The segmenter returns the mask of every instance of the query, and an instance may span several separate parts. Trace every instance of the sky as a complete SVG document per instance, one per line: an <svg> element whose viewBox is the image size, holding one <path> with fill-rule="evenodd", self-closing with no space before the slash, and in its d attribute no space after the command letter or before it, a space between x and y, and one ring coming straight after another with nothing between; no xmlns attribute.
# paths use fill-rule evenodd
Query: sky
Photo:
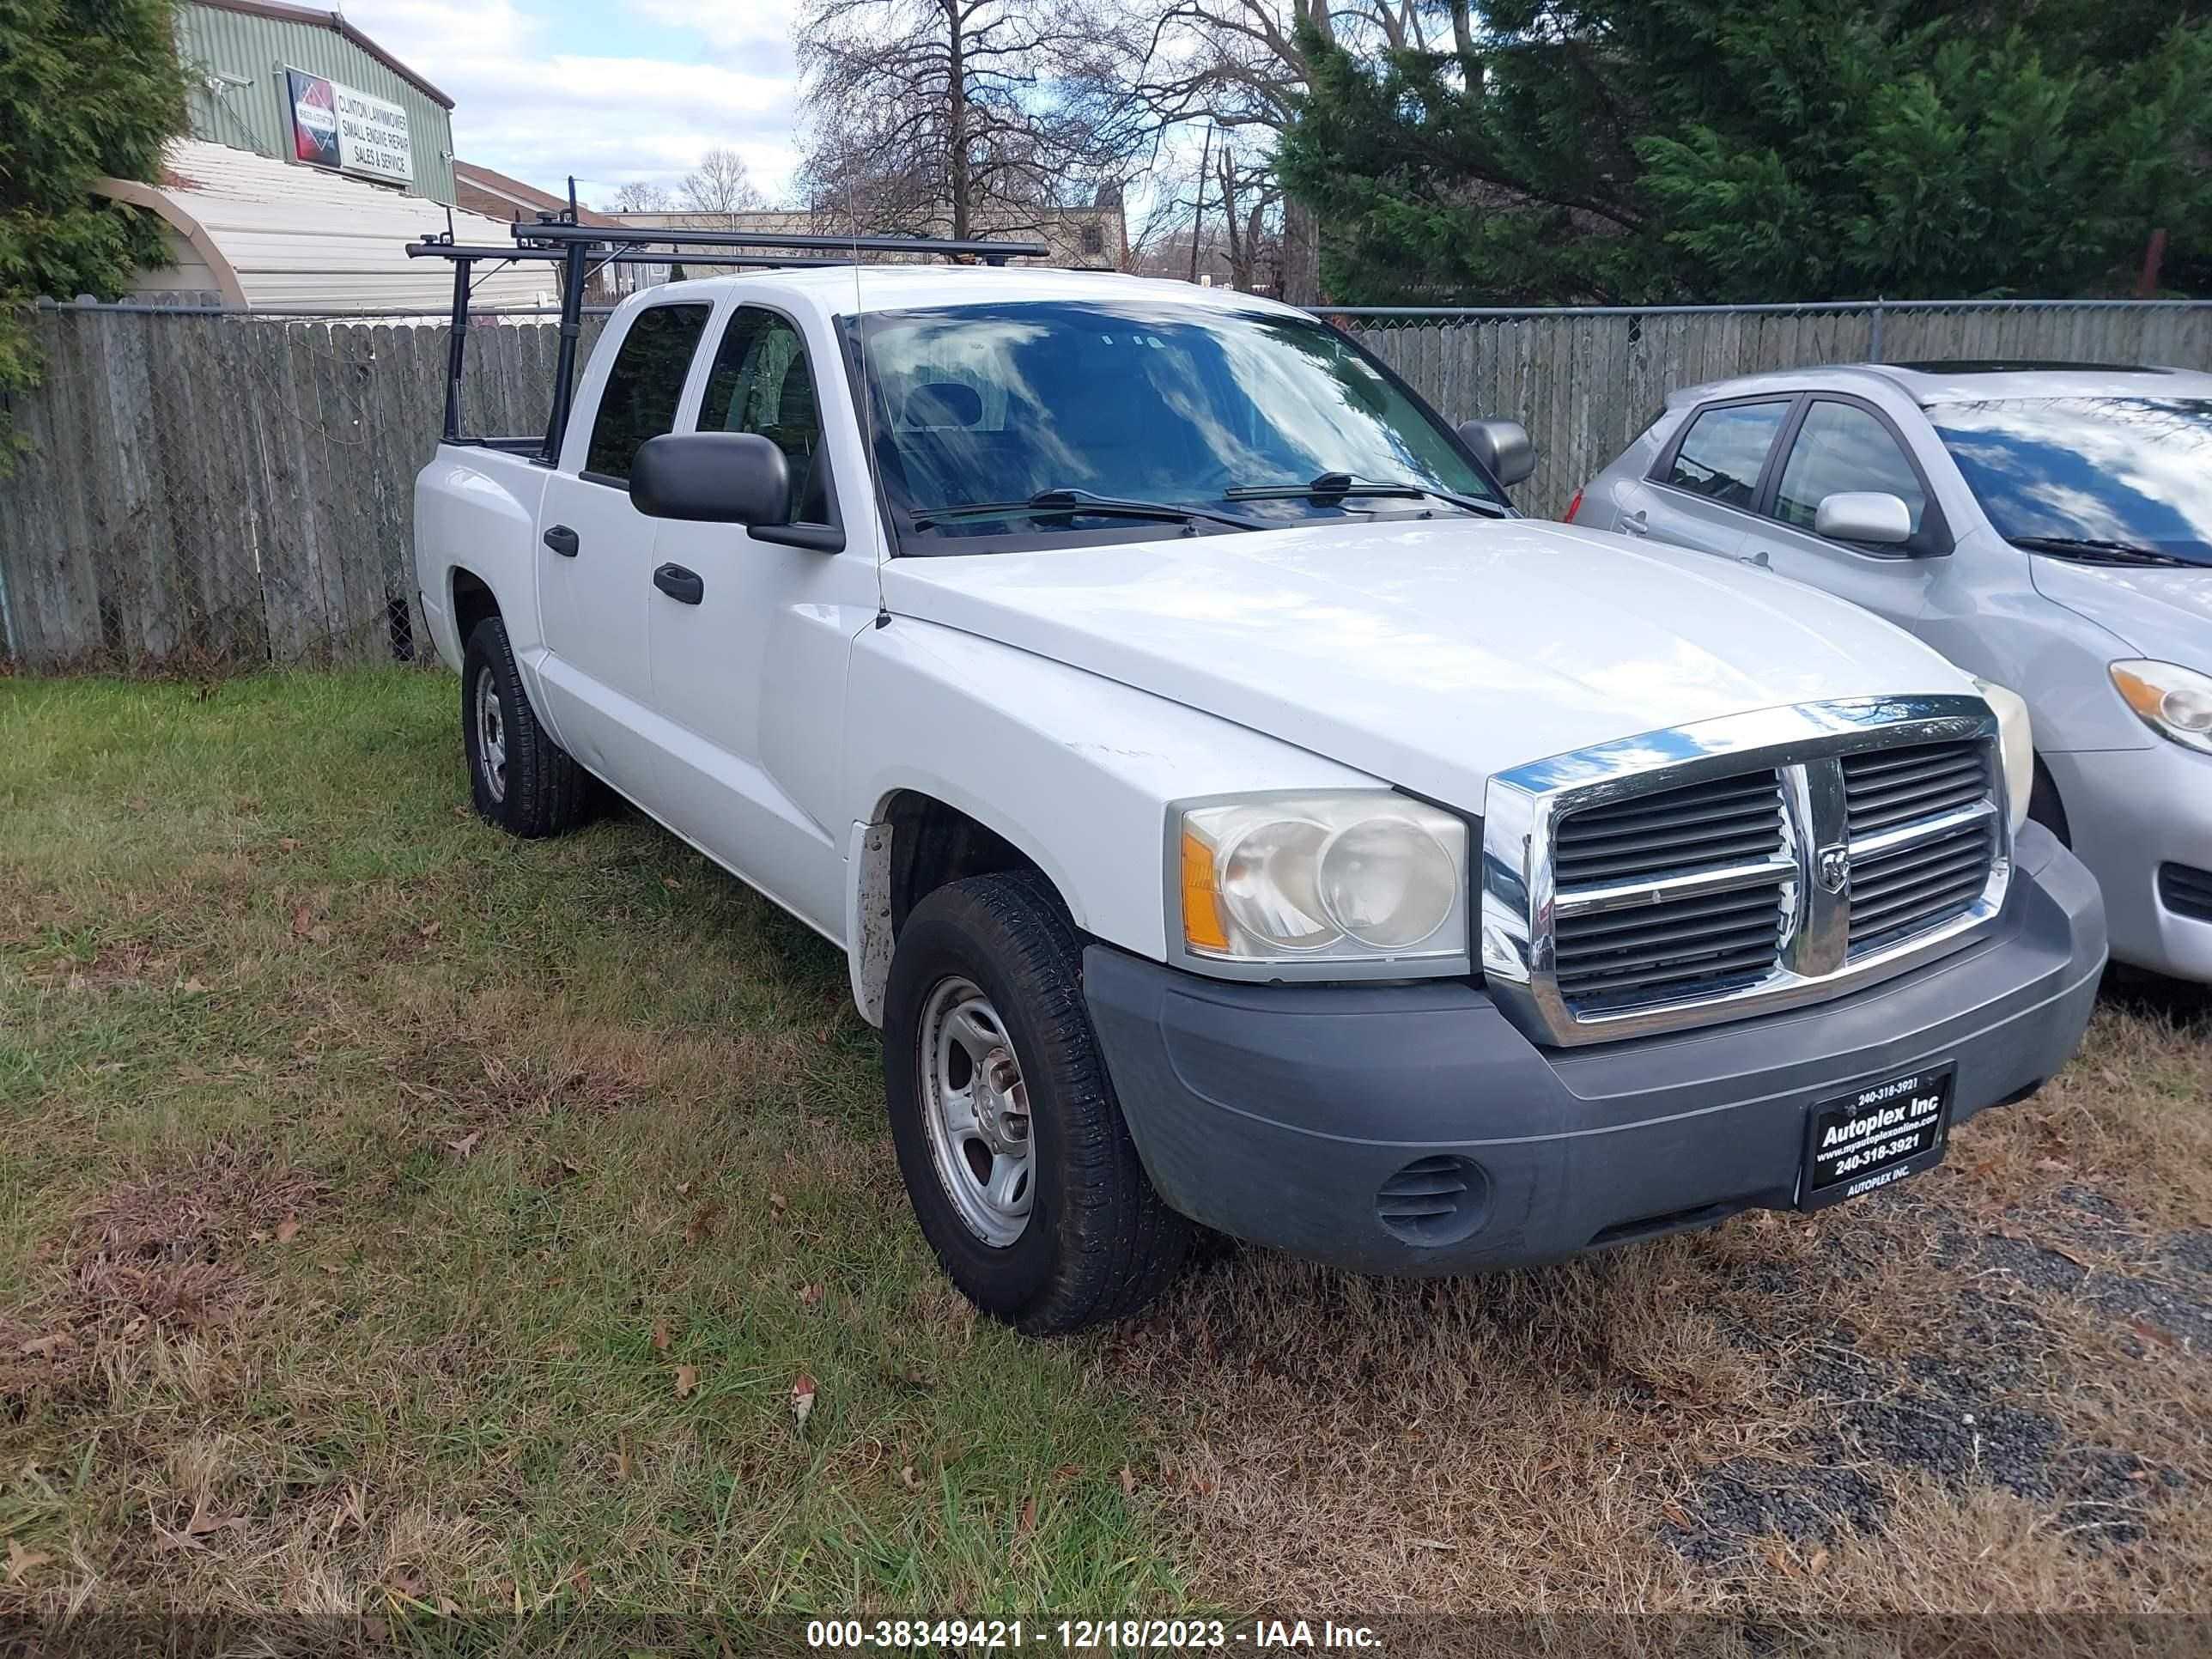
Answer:
<svg viewBox="0 0 2212 1659"><path fill-rule="evenodd" d="M344 0L345 18L453 99L456 155L560 194L573 170L585 205L605 204L620 184L641 179L672 186L710 147L734 149L771 201L787 197L798 158L793 132L798 88L792 25L801 0L631 0L618 5L557 0Z"/></svg>

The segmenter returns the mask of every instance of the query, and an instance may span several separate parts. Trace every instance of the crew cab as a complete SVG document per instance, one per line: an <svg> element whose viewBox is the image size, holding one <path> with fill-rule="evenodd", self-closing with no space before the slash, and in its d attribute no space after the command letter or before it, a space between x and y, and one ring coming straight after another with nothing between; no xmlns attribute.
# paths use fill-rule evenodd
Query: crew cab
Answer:
<svg viewBox="0 0 2212 1659"><path fill-rule="evenodd" d="M1507 500L1531 453L1508 423L1449 424L1356 343L1299 311L1245 295L1104 274L876 264L756 272L650 288L611 316L549 441L449 438L419 476L415 511L423 614L454 669L476 810L518 836L567 830L610 787L838 946L860 1015L883 1030L889 1127L919 1224L956 1284L983 1310L1031 1332L1062 1332L1134 1311L1175 1274L1200 1226L1367 1272L1438 1273L1510 1267L1711 1223L1750 1207L1813 1209L1928 1168L1960 1122L2035 1091L2077 1046L2106 955L2095 884L2027 812L2032 743L2021 702L1850 604L1690 552L1522 518Z"/></svg>

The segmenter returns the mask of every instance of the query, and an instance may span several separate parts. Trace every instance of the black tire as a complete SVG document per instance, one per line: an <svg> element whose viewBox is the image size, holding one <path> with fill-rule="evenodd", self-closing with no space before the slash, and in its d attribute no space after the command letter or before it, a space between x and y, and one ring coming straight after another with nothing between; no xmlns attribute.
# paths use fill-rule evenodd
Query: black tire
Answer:
<svg viewBox="0 0 2212 1659"><path fill-rule="evenodd" d="M914 908L900 932L887 985L884 1030L887 1107L902 1175L921 1229L953 1283L983 1311L1030 1334L1060 1334L1130 1316L1144 1306L1180 1273L1191 1245L1193 1225L1163 1203L1143 1170L1099 1054L1080 988L1080 944L1050 887L1029 873L969 877L932 891ZM988 998L1012 1045L1027 1093L1034 1186L1026 1226L1011 1243L994 1247L963 1219L931 1152L921 1048L923 1014L935 989L954 978L969 980Z"/></svg>
<svg viewBox="0 0 2212 1659"><path fill-rule="evenodd" d="M521 838L540 838L562 833L586 821L595 802L595 780L556 743L537 718L520 683L502 620L494 616L479 622L465 643L461 682L461 717L475 811L488 822ZM496 704L505 765L497 774L486 759L485 735L477 709L478 686L488 677Z"/></svg>

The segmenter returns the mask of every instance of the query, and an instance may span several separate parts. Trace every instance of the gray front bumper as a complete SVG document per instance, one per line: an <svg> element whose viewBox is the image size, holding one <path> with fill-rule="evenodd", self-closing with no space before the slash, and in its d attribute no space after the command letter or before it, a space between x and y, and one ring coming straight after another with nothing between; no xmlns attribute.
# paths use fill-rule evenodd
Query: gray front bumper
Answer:
<svg viewBox="0 0 2212 1659"><path fill-rule="evenodd" d="M2105 957L2105 921L2095 882L2048 834L2030 824L2018 839L2019 874L1995 931L1971 947L1898 979L1832 1002L1695 1030L1567 1052L1534 1046L1475 985L1455 981L1364 988L1254 985L1208 980L1093 945L1085 957L1085 993L1109 1073L1143 1163L1170 1206L1217 1230L1316 1259L1374 1273L1455 1273L1527 1265L1796 1201L1807 1110L1814 1101L1947 1059L1959 1066L1953 1123L2033 1091L2072 1054L2086 1026ZM1448 1160L1468 1188L1452 1222L1410 1239L1377 1216L1378 1193L1422 1158Z"/></svg>

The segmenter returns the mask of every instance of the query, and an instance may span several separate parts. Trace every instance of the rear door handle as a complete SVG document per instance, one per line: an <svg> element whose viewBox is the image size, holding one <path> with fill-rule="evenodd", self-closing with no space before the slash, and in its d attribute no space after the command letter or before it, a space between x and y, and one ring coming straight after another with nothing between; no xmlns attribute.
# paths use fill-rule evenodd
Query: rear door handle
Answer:
<svg viewBox="0 0 2212 1659"><path fill-rule="evenodd" d="M681 603L696 606L702 602L704 588L703 580L698 574L681 566L667 563L660 566L653 573L653 583L659 591Z"/></svg>
<svg viewBox="0 0 2212 1659"><path fill-rule="evenodd" d="M1640 509L1624 516L1621 521L1621 528L1624 533L1635 536L1644 536L1649 533L1646 513Z"/></svg>
<svg viewBox="0 0 2212 1659"><path fill-rule="evenodd" d="M556 554L566 557L575 557L580 550L580 537L574 530L564 525L556 524L545 530L543 535L544 544Z"/></svg>

